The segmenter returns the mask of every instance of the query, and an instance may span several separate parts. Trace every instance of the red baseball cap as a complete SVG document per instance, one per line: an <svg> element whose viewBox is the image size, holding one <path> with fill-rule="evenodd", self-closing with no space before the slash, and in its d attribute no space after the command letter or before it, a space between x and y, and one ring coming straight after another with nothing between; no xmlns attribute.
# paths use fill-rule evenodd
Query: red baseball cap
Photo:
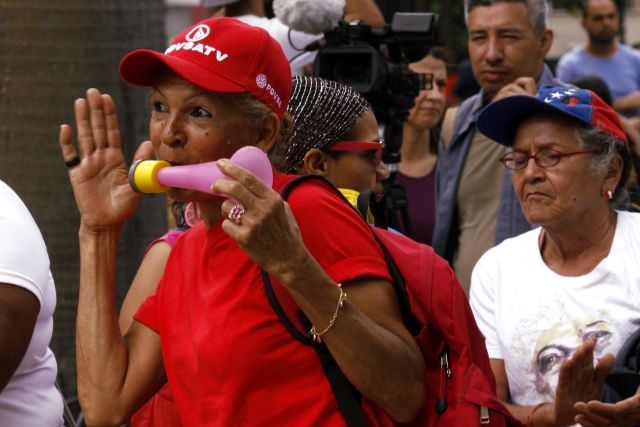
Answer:
<svg viewBox="0 0 640 427"><path fill-rule="evenodd" d="M176 36L164 53L143 49L136 50L129 53L121 61L119 70L122 78L131 84L143 86L153 86L157 77L166 67L192 84L211 91L233 93L248 92L275 111L281 119L284 115L291 93L291 73L289 64L280 44L263 29L249 25L235 19L220 17L207 19L186 29Z"/></svg>

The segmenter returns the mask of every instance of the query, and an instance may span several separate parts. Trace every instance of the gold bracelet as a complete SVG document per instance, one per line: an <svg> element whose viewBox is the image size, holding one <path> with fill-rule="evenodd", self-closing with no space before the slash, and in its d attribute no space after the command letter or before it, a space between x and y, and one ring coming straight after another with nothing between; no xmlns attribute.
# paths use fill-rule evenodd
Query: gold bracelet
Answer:
<svg viewBox="0 0 640 427"><path fill-rule="evenodd" d="M338 302L336 309L328 325L325 329L318 333L313 325L309 332L311 335L314 342L318 344L322 343L321 336L325 334L332 328L336 321L338 316L339 310L343 307L344 301L346 301L347 294L342 290L340 282L336 285L340 291Z"/></svg>

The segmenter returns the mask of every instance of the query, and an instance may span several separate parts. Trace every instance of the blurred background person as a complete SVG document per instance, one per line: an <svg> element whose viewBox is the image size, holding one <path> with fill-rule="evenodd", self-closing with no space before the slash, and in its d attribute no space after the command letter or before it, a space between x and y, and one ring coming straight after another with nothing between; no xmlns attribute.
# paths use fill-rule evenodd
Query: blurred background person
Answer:
<svg viewBox="0 0 640 427"><path fill-rule="evenodd" d="M620 31L620 16L618 8L615 2L611 0L584 0L582 7L582 26L587 34L588 40L585 46L577 46L565 54L559 59L556 70L556 74L561 81L568 82L582 76L597 76L606 82L612 97L612 104L613 108L629 117L638 116L640 112L640 53L634 49L618 41L618 35Z"/></svg>
<svg viewBox="0 0 640 427"><path fill-rule="evenodd" d="M498 395L518 418L529 425L567 426L581 421L575 403L598 399L615 354L640 322L640 214L617 210L617 206L626 198L625 184L632 167L627 139L617 113L591 91L575 88L544 86L537 96L512 96L492 103L483 110L478 119L478 129L493 140L510 148L500 161L513 172L512 183L527 219L538 228L503 242L483 255L473 271L470 300L478 325L483 333L498 387ZM624 421L629 414L629 406L619 412L618 421Z"/></svg>
<svg viewBox="0 0 640 427"><path fill-rule="evenodd" d="M398 166L398 172L395 176L395 181L404 187L408 203L408 217L410 222L411 236L416 241L430 245L435 221L435 182L438 154L438 144L442 119L446 104L445 88L447 80L447 68L450 64L450 55L443 47L435 47L430 50L429 54L419 61L409 64L409 68L416 73L426 74L429 83L427 87L421 90L415 99L415 103L403 125L402 143L400 148L401 160ZM406 227L399 227L398 231L408 234ZM402 224L402 219L398 218L398 224Z"/></svg>
<svg viewBox="0 0 640 427"><path fill-rule="evenodd" d="M63 399L56 386L57 362L49 346L53 329L53 316L56 305L56 292L45 243L38 227L27 208L17 194L0 180L0 233L3 242L0 246L0 427L27 426L59 427L63 425Z"/></svg>

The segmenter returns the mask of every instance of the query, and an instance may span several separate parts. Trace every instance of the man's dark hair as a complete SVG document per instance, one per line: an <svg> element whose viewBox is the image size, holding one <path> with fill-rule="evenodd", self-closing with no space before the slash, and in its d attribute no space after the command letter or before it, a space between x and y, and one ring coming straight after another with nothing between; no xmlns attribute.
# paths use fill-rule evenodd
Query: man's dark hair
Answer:
<svg viewBox="0 0 640 427"><path fill-rule="evenodd" d="M581 5L581 13L582 19L586 18L588 14L588 8L591 0L582 0ZM619 13L619 8L618 3L614 0L612 0L612 2L616 8L616 12L617 10Z"/></svg>

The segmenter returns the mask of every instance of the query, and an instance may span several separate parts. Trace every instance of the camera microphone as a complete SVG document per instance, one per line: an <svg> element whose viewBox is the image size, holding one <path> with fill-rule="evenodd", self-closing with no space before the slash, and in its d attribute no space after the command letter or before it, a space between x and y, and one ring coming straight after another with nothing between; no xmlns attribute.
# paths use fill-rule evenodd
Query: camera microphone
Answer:
<svg viewBox="0 0 640 427"><path fill-rule="evenodd" d="M333 30L342 18L344 12L345 0L273 0L273 10L277 19L294 30L304 32L310 34L317 34ZM304 50L314 50L307 46Z"/></svg>

